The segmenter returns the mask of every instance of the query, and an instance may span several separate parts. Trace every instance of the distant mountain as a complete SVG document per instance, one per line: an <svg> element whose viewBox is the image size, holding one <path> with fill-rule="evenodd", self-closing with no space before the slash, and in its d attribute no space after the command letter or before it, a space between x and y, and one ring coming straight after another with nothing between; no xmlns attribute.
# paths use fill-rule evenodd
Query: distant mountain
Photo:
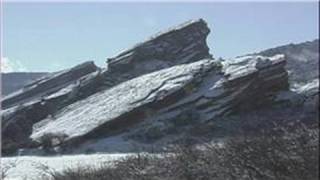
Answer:
<svg viewBox="0 0 320 180"><path fill-rule="evenodd" d="M49 73L41 72L14 72L12 73L2 73L1 75L2 79L2 83L1 87L2 93L3 96L7 95L17 90L22 88L25 85Z"/></svg>

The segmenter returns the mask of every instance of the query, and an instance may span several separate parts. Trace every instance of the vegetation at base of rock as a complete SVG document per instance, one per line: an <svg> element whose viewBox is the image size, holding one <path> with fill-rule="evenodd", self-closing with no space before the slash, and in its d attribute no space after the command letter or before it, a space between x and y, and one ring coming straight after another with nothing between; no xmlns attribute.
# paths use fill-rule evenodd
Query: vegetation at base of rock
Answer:
<svg viewBox="0 0 320 180"><path fill-rule="evenodd" d="M80 167L66 170L59 172L42 168L48 177L57 180L158 180L218 180L222 179L229 180L235 179L252 180L299 180L303 179L314 180L318 179L319 175L319 164L318 160L319 146L318 144L319 138L317 121L312 125L306 125L299 121L295 121L284 124L275 124L272 128L262 130L255 136L242 134L241 136L227 140L223 146L208 143L201 147L195 147L185 142L173 148L173 153L165 153L160 155L139 154L117 161L111 166L108 164L103 164L99 167Z"/></svg>
<svg viewBox="0 0 320 180"><path fill-rule="evenodd" d="M39 139L40 144L44 151L49 154L55 153L56 150L55 149L59 148L60 150L59 145L60 145L64 142L67 137L68 136L62 133L55 133L57 134L51 133L47 133Z"/></svg>

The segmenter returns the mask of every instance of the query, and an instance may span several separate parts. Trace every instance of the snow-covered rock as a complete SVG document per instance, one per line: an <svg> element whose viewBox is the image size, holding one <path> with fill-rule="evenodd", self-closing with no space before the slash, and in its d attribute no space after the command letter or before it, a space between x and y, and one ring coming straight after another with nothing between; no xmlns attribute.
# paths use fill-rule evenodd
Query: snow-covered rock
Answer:
<svg viewBox="0 0 320 180"><path fill-rule="evenodd" d="M252 108L264 104L272 99L272 92L276 92L287 88L287 72L284 70L285 60L283 56L268 57L251 57L235 63L227 65L223 72L221 63L215 60L207 59L187 64L179 65L135 78L120 84L112 88L97 93L87 98L74 103L66 107L57 113L53 119L45 119L34 125L33 131L31 137L35 141L40 141L42 137L48 134L62 134L68 137L64 140L68 145L81 142L82 143L89 139L114 135L124 132L133 125L146 121L151 121L176 118L184 113L181 109L192 111L200 116L197 121L209 121L216 117L244 108Z"/></svg>
<svg viewBox="0 0 320 180"><path fill-rule="evenodd" d="M315 40L297 44L291 44L273 48L265 50L256 54L264 56L273 56L277 54L283 54L286 56L287 62L286 68L289 73L289 81L291 87L302 86L314 80L319 78L319 39Z"/></svg>
<svg viewBox="0 0 320 180"><path fill-rule="evenodd" d="M163 32L156 34L144 42L137 44L132 48L124 51L114 57L108 58L108 71L105 76L105 84L110 87L143 74L152 72L179 64L190 63L201 59L210 58L209 49L206 42L206 38L210 31L205 21L201 19L197 20L192 20Z"/></svg>
<svg viewBox="0 0 320 180"><path fill-rule="evenodd" d="M209 49L206 43L206 38L210 30L202 19L188 22L173 28L165 32L155 35L145 42L139 44L129 50L119 54L108 62L108 68L98 69L92 62L88 62L67 70L48 75L26 86L22 89L6 97L2 101L2 107L5 109L2 115L4 124L2 130L5 141L9 141L10 147L20 146L20 142L25 142L28 138L32 129L33 124L38 122L45 118L54 114L68 105L85 98L102 90L110 88L120 83L141 75L180 64L196 61L210 56ZM131 59L129 63L125 57ZM8 107L11 111L7 111Z"/></svg>
<svg viewBox="0 0 320 180"><path fill-rule="evenodd" d="M265 50L255 54L257 55L272 56L276 54L284 54L286 58L287 62L286 69L289 74L289 78L290 90L285 92L281 92L278 96L280 101L285 101L288 103L296 105L300 104L305 111L311 112L317 112L319 105L319 39L315 40L297 44L291 44L273 48Z"/></svg>
<svg viewBox="0 0 320 180"><path fill-rule="evenodd" d="M7 96L2 99L2 107L4 109L36 99L38 99L47 95L55 92L73 83L82 77L88 74L97 70L97 68L93 62L86 62L70 69L50 74L24 86L23 88L18 91Z"/></svg>
<svg viewBox="0 0 320 180"><path fill-rule="evenodd" d="M10 149L16 149L16 147L25 146L26 143L29 144L29 136L32 131L33 124L53 114L64 106L81 98L81 96L86 96L94 91L95 91L95 85L100 83L97 75L101 70L95 66L93 62L86 62L69 69L48 75L32 83L27 85L22 89L5 97L2 101L2 108L1 112L3 147L7 147L11 151Z"/></svg>
<svg viewBox="0 0 320 180"><path fill-rule="evenodd" d="M87 98L74 103L66 107L57 113L55 115L54 119L45 124L34 129L31 138L38 139L45 134L49 133L56 134L63 134L67 135L68 139L72 139L81 136L87 135L100 128L105 127L105 134L111 133L107 131L123 129L130 124L141 121L147 115L143 112L146 106L151 106L158 103L169 100L166 98L174 96L186 86L196 80L198 76L204 76L206 72L216 68L216 61L212 60L203 60L194 63L183 65L179 65L135 78L112 88L97 93Z"/></svg>

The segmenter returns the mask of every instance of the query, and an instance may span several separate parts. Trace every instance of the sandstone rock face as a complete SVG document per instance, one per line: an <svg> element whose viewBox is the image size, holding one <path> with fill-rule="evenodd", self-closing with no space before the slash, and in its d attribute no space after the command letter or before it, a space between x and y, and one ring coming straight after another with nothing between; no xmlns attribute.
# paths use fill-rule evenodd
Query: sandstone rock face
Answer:
<svg viewBox="0 0 320 180"><path fill-rule="evenodd" d="M142 76L123 83L115 87L95 94L81 101L76 102L65 108L67 110L57 114L54 121L49 121L45 124L39 124L31 136L34 140L47 133L60 134L66 134L69 139L86 135L104 126L110 126L111 127L104 132L107 134L112 131L117 131L127 125L141 121L148 115L144 112L146 108L153 108L153 106L160 106L161 102L169 104L170 97L178 100L178 96L183 96L184 92L184 88L195 81L201 81L201 76L206 76L208 71L213 70L218 68L215 61L211 60L203 60L201 61L184 65L179 65Z"/></svg>
<svg viewBox="0 0 320 180"><path fill-rule="evenodd" d="M283 46L273 48L257 53L258 55L272 56L280 53L285 55L287 60L286 68L289 74L290 91L279 94L278 97L285 101L295 105L300 104L305 111L311 112L318 113L319 93L319 39L314 40L298 44L291 44Z"/></svg>
<svg viewBox="0 0 320 180"><path fill-rule="evenodd" d="M63 71L49 75L31 83L25 86L20 90L6 97L2 101L2 108L6 109L15 105L33 100L33 99L37 99L42 96L46 96L47 95L55 92L68 85L73 83L82 77L88 74L97 70L97 68L93 62L86 62L71 69L67 71Z"/></svg>
<svg viewBox="0 0 320 180"><path fill-rule="evenodd" d="M116 56L108 59L108 71L105 76L106 80L106 85L113 86L119 83L133 78L143 74L152 72L179 64L183 64L193 62L201 59L210 58L209 49L206 43L206 38L210 31L205 21L201 19L187 22L178 26L156 35L144 42L138 44L132 48L123 52Z"/></svg>
<svg viewBox="0 0 320 180"><path fill-rule="evenodd" d="M118 134L131 125L146 121L160 121L166 119L175 119L186 111L192 111L198 115L199 121L207 122L218 116L222 116L239 110L245 107L249 109L268 103L274 97L274 93L288 88L287 79L287 74L284 68L285 64L284 56L279 55L270 58L264 57L252 57L239 60L232 64L225 65L225 69L222 69L222 64L213 59L203 60L192 63L179 65L135 78L125 82L113 88L105 90L68 106L61 113L57 113L54 120L46 119L34 125L34 127L31 138L36 141L46 134L63 134L67 136L66 141L84 141L84 139L109 136L113 134Z"/></svg>
<svg viewBox="0 0 320 180"><path fill-rule="evenodd" d="M30 143L29 137L32 131L33 124L47 117L52 115L67 104L80 98L81 93L84 94L94 88L93 82L97 82L97 75L100 70L91 62L86 62L67 70L48 75L32 83L25 86L20 90L5 97L2 101L2 107L3 109L1 113L2 119L2 127L3 147L10 149L15 149Z"/></svg>
<svg viewBox="0 0 320 180"><path fill-rule="evenodd" d="M2 113L3 151L8 154L13 152L19 148L33 148L43 145L41 140L48 135L56 137L63 136L63 141L55 145L72 149L75 145L86 147L88 142L106 139L117 139L117 142L125 142L126 146L133 142L143 141L149 143L165 138L174 132L176 137L187 125L214 123L216 119L234 114L254 111L260 108L267 108L284 101L296 99L299 101L300 95L316 91L318 84L314 82L300 87L300 91L291 91L286 69L287 55L281 51L272 55L252 54L225 61L221 61L213 59L206 44L206 37L210 31L205 22L200 19L183 24L168 31L157 35L142 43L108 60L108 68L98 68L91 61L64 71L43 78L27 86L23 89L7 97L2 101L4 109ZM112 143L105 146L113 146L114 142ZM310 103L305 106L315 106Z"/></svg>
<svg viewBox="0 0 320 180"><path fill-rule="evenodd" d="M284 54L287 59L287 63L286 68L290 74L289 79L290 83L292 87L297 87L302 86L319 78L319 67L318 69L319 61L319 39L310 41L304 43L296 44L291 44L283 46L273 48L257 53L258 54L264 56L272 56L278 54Z"/></svg>

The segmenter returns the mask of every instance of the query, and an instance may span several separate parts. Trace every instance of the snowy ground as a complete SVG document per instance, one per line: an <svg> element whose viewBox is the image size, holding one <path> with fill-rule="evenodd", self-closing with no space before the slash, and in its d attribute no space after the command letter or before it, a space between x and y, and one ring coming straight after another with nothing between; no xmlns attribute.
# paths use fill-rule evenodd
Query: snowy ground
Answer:
<svg viewBox="0 0 320 180"><path fill-rule="evenodd" d="M71 155L50 157L28 156L13 157L9 157L1 158L1 168L2 170L9 166L14 166L7 171L7 177L3 180L36 180L43 179L44 172L39 169L47 167L52 170L61 171L64 169L69 168L79 167L86 166L84 167L91 166L98 166L102 163L111 163L115 160L126 157L131 154L95 154L93 155Z"/></svg>

